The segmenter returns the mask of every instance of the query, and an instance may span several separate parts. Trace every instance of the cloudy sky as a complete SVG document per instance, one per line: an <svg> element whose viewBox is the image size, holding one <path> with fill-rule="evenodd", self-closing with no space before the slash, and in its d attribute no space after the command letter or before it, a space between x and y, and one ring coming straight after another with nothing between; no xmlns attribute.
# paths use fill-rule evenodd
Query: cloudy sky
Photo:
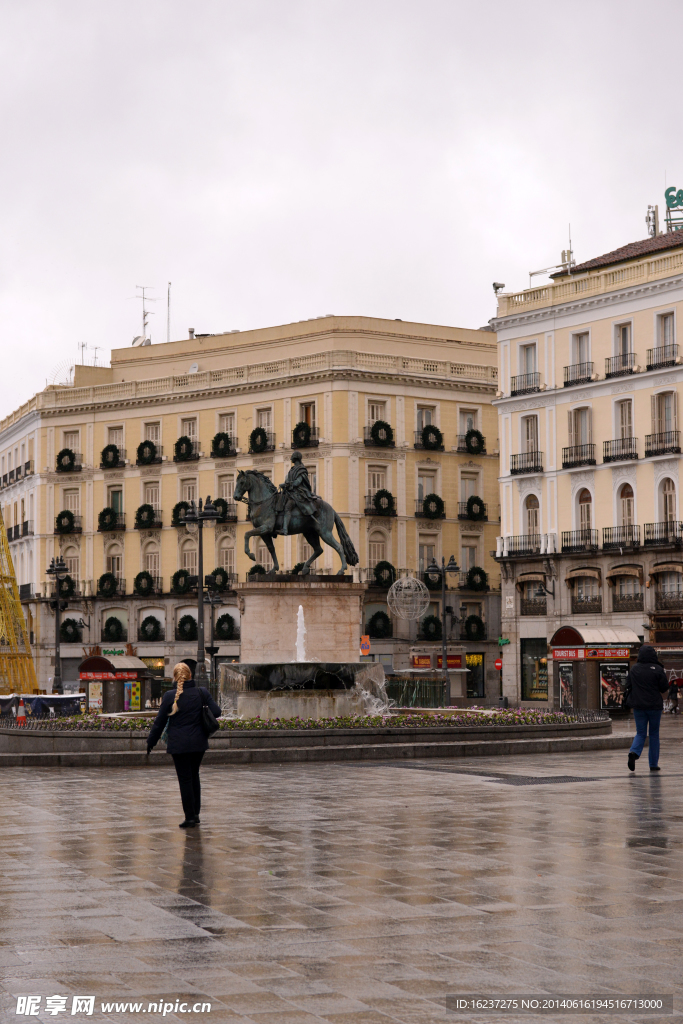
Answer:
<svg viewBox="0 0 683 1024"><path fill-rule="evenodd" d="M0 164L0 327L5 367L0 416L36 392L85 341L101 362L142 331L135 285L153 287L152 342L166 338L166 283L172 281L171 336L279 324L329 313L357 314L477 327L494 315L493 279L515 290L528 285L527 271L557 262L570 228L579 262L644 236L647 203L662 203L665 184L683 187L683 153L678 131L679 63L667 39L678 32L680 3L594 0L566 5L492 0L138 0L0 0L0 92L3 158Z"/></svg>

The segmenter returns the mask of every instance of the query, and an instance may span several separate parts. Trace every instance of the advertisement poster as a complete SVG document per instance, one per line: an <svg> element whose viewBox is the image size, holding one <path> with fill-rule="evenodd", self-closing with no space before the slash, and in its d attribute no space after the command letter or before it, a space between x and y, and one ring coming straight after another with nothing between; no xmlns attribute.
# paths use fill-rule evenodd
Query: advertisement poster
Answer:
<svg viewBox="0 0 683 1024"><path fill-rule="evenodd" d="M131 693L130 710L133 711L140 710L141 700L141 689L139 680L131 683Z"/></svg>
<svg viewBox="0 0 683 1024"><path fill-rule="evenodd" d="M100 711L101 713L103 706L103 686L102 682L89 682L89 698L88 702L89 710Z"/></svg>
<svg viewBox="0 0 683 1024"><path fill-rule="evenodd" d="M562 709L572 709L574 706L574 688L573 673L574 667L572 663L562 663L558 665L560 685L560 705Z"/></svg>
<svg viewBox="0 0 683 1024"><path fill-rule="evenodd" d="M130 682L124 682L124 711L129 712L131 709L131 689L133 684Z"/></svg>
<svg viewBox="0 0 683 1024"><path fill-rule="evenodd" d="M462 659L461 655L451 655L447 654L447 668L451 669L460 668L462 667ZM437 655L437 668L441 669L443 665L443 655Z"/></svg>
<svg viewBox="0 0 683 1024"><path fill-rule="evenodd" d="M628 663L622 663L616 664L600 664L600 677L601 709L614 709L623 707L623 694L629 669Z"/></svg>
<svg viewBox="0 0 683 1024"><path fill-rule="evenodd" d="M428 654L424 655L420 654L413 654L411 657L411 668L420 668L427 669L431 668L431 656Z"/></svg>

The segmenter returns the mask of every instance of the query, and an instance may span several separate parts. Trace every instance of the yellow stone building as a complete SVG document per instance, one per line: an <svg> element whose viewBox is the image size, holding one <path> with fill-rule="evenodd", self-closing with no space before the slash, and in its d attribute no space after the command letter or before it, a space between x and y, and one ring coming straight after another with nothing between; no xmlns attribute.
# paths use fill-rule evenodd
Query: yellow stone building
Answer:
<svg viewBox="0 0 683 1024"><path fill-rule="evenodd" d="M678 319L683 313L683 237L676 231L642 240L555 274L549 284L500 296L496 326L499 352L500 392L497 401L500 443L501 530L496 553L502 572L502 627L511 644L504 653L504 688L510 699L559 705L563 696L581 707L604 707L615 678L625 671L624 642L645 638L657 644L670 666L683 666L683 530L680 493L681 438L678 421L678 393L683 383L683 352L678 341ZM554 659L551 641L559 627L569 627L589 639L557 645ZM585 662L596 659L596 671ZM622 649L621 662L612 649Z"/></svg>
<svg viewBox="0 0 683 1024"><path fill-rule="evenodd" d="M161 673L178 657L191 657L194 645L176 637L180 619L197 614L194 594L172 593L170 583L179 569L197 574L197 538L182 522L179 504L209 495L223 499L223 522L204 531L204 572L221 567L241 580L252 566L243 550L247 508L232 501L237 471L256 467L280 485L289 469L293 445L299 446L317 492L339 512L361 559L355 578L374 584L376 563L387 561L400 573L419 573L435 557L455 555L464 573L453 583L453 627L458 637L468 616L477 615L497 642L498 573L492 554L498 532L497 415L491 404L498 386L495 337L489 332L360 317L331 316L278 327L189 337L176 342L114 350L110 367L76 367L73 387L48 387L0 423L0 495L43 688L50 678L54 629L45 570L54 555L63 555L75 588L65 617L79 620L77 643L64 644L65 678L73 680L83 645L135 643L140 656ZM373 642L375 656L404 663L418 627L394 623L394 636ZM291 568L308 556L301 537L276 539L280 567ZM386 611L386 588L368 585L365 624L376 611ZM465 570L476 566L487 571L489 591L468 589ZM339 568L338 555L327 548L315 568L330 574ZM484 499L486 518L472 518L466 505L471 495ZM497 686L491 658L479 660L477 694L483 696L485 664ZM228 589L218 616L228 612L239 627L239 611ZM221 657L239 657L238 635L221 646ZM160 624L152 643L139 630L150 616ZM253 547L260 563L270 568L263 542ZM103 590L102 577L109 572L116 579L112 591ZM141 571L153 580L143 595L138 584ZM486 653L490 640L471 643L474 653ZM379 421L389 425L389 432L372 427Z"/></svg>

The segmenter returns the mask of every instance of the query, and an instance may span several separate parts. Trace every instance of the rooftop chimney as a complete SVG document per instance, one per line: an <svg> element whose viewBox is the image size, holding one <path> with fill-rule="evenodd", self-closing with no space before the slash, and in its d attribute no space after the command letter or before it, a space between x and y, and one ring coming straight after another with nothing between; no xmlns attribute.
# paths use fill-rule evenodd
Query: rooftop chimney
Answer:
<svg viewBox="0 0 683 1024"><path fill-rule="evenodd" d="M195 330L192 326L188 329L189 339L193 341L195 334Z"/></svg>

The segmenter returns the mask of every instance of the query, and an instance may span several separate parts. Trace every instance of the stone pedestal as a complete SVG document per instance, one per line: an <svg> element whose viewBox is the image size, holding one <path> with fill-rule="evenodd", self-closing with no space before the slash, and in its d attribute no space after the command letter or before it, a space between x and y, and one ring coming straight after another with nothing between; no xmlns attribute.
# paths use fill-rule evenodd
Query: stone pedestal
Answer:
<svg viewBox="0 0 683 1024"><path fill-rule="evenodd" d="M293 662L297 660L296 645L298 609L302 605L304 614L306 660L324 662L358 662L359 656L364 585L332 577L318 577L311 581L281 582L266 579L238 584L236 588L241 616L241 638L240 661L244 663L262 663Z"/></svg>

